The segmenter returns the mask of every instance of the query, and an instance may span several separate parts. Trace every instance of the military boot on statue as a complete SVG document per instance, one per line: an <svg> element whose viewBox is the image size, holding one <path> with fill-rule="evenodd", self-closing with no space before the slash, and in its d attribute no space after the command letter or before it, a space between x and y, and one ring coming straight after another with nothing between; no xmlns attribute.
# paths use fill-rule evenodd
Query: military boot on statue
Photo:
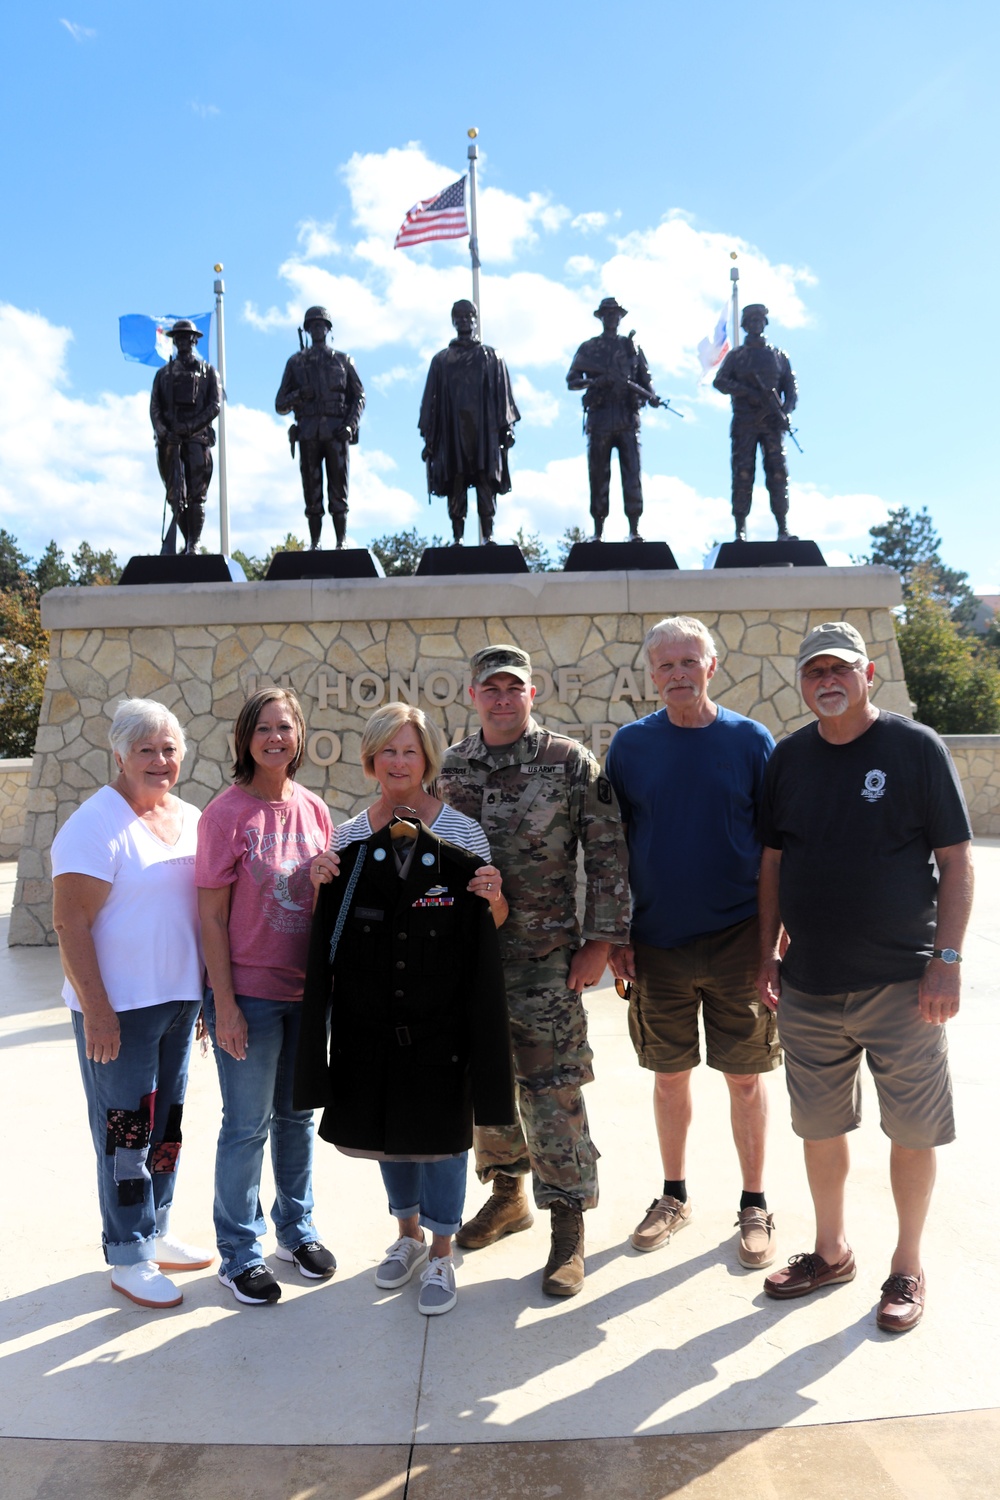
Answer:
<svg viewBox="0 0 1000 1500"><path fill-rule="evenodd" d="M181 526L185 539L184 554L193 556L197 551L205 520L205 505L190 504L182 515Z"/></svg>
<svg viewBox="0 0 1000 1500"><path fill-rule="evenodd" d="M543 1273L542 1291L551 1296L573 1296L583 1288L585 1278L583 1213L580 1209L558 1202L551 1206L551 1251Z"/></svg>
<svg viewBox="0 0 1000 1500"><path fill-rule="evenodd" d="M783 541L798 540L796 536L790 533L787 527L787 511L783 513L775 513L778 528L777 533L777 539Z"/></svg>
<svg viewBox="0 0 1000 1500"><path fill-rule="evenodd" d="M333 522L336 540L336 550L344 550L347 523L345 515L339 514L334 514L332 518Z"/></svg>
<svg viewBox="0 0 1000 1500"><path fill-rule="evenodd" d="M320 541L322 529L322 516L318 517L310 515L307 518L310 535L310 550L318 550L320 547Z"/></svg>
<svg viewBox="0 0 1000 1500"><path fill-rule="evenodd" d="M747 513L737 513L734 514L735 524L735 541L747 541Z"/></svg>
<svg viewBox="0 0 1000 1500"><path fill-rule="evenodd" d="M594 532L593 541L599 541L603 540L604 517L594 517Z"/></svg>
<svg viewBox="0 0 1000 1500"><path fill-rule="evenodd" d="M463 545L465 522L465 518L455 517L452 520L453 534L453 541L452 545L457 546Z"/></svg>
<svg viewBox="0 0 1000 1500"><path fill-rule="evenodd" d="M455 1236L456 1242L461 1248L472 1250L483 1248L496 1242L505 1236L530 1228L534 1221L527 1199L524 1177L498 1173L493 1180L491 1196L472 1219L462 1225Z"/></svg>
<svg viewBox="0 0 1000 1500"><path fill-rule="evenodd" d="M631 542L641 542L643 539L638 531L638 527L639 517L634 515L628 516L629 528L629 534L627 540Z"/></svg>

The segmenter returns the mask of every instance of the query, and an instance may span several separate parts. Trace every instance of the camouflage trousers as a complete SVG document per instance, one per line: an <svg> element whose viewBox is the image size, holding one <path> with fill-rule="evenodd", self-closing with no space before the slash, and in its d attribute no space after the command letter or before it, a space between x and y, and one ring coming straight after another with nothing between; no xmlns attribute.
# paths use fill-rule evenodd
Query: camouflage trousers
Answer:
<svg viewBox="0 0 1000 1500"><path fill-rule="evenodd" d="M511 1126L475 1128L474 1137L477 1172L481 1181L489 1182L498 1172L513 1176L531 1173L535 1203L542 1209L560 1201L583 1210L598 1204L597 1150L591 1141L582 1087L593 1079L593 1054L587 1039L587 1018L580 996L565 986L573 950L566 946L543 958L504 964L520 1124Z"/></svg>

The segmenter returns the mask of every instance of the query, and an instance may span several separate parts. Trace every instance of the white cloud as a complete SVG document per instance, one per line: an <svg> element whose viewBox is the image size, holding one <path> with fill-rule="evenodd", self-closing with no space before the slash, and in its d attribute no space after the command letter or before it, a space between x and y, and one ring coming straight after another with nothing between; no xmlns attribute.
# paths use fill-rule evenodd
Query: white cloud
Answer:
<svg viewBox="0 0 1000 1500"><path fill-rule="evenodd" d="M370 383L373 388L384 394L390 390L394 385L402 383L412 384L426 376L426 365L422 363L410 366L399 364L393 366L387 371L375 376Z"/></svg>
<svg viewBox="0 0 1000 1500"><path fill-rule="evenodd" d="M52 536L68 556L85 539L96 547L112 547L122 561L132 554L158 551L164 492L157 473L146 391L85 401L67 394L66 357L73 334L34 314L0 303L0 514L25 551L36 557ZM231 545L252 553L266 552L278 536L305 529L299 466L290 459L284 423L268 413L237 404L227 408ZM390 455L361 448L352 453L351 504L373 533L415 523L422 513L417 499L388 479L396 464ZM218 474L210 487L205 544L218 546Z"/></svg>
<svg viewBox="0 0 1000 1500"><path fill-rule="evenodd" d="M528 426L551 427L560 415L560 401L550 392L537 389L525 375L517 375L512 382L515 399L523 422Z"/></svg>
<svg viewBox="0 0 1000 1500"><path fill-rule="evenodd" d="M568 258L565 263L566 272L574 276L585 276L591 274L597 270L597 262L588 256L580 255L575 255Z"/></svg>
<svg viewBox="0 0 1000 1500"><path fill-rule="evenodd" d="M97 33L93 28L89 28L64 18L60 18L60 23L78 43L94 38Z"/></svg>
<svg viewBox="0 0 1000 1500"><path fill-rule="evenodd" d="M192 100L190 106L193 112L203 119L215 118L221 114L219 107L213 104L207 104Z"/></svg>
<svg viewBox="0 0 1000 1500"><path fill-rule="evenodd" d="M297 239L302 251L302 257L307 260L331 258L342 253L342 247L335 237L336 231L336 221L322 223L309 218L299 225Z"/></svg>
<svg viewBox="0 0 1000 1500"><path fill-rule="evenodd" d="M608 222L608 215L600 211L591 211L578 214L571 219L571 227L583 233L595 232L605 226Z"/></svg>

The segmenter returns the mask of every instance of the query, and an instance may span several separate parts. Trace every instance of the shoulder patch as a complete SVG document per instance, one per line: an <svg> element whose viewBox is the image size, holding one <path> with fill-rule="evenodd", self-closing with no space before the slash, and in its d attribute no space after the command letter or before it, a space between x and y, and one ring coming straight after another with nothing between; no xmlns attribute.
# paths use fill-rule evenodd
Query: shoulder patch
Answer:
<svg viewBox="0 0 1000 1500"><path fill-rule="evenodd" d="M612 790L610 782L606 777L602 775L597 780L597 792L599 803L610 805L612 802Z"/></svg>

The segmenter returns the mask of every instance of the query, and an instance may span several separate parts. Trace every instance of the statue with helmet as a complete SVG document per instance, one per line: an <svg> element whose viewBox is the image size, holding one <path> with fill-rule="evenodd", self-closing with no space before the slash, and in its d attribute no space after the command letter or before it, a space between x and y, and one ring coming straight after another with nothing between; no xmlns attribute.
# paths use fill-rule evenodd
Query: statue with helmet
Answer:
<svg viewBox="0 0 1000 1500"><path fill-rule="evenodd" d="M740 322L746 336L741 346L727 353L713 382L715 388L732 399L731 443L732 501L736 541L747 541L746 523L751 507L758 445L762 452L764 477L777 527L778 540L795 540L788 531L788 473L783 441L786 432L796 441L789 418L797 403L797 385L787 354L764 339L768 310L763 304L746 304Z"/></svg>
<svg viewBox="0 0 1000 1500"><path fill-rule="evenodd" d="M431 359L418 424L425 444L421 455L426 465L428 494L447 498L454 545L462 545L467 514L469 486L475 486L483 543L492 544L497 495L511 490L507 451L514 445L514 424L520 419L505 361L492 347L481 344L478 333L478 310L473 302L462 298L452 306L451 317L457 337Z"/></svg>
<svg viewBox="0 0 1000 1500"><path fill-rule="evenodd" d="M592 315L602 323L603 333L584 342L578 349L566 377L569 389L583 391L584 427L587 442L591 513L594 523L594 540L600 542L608 515L612 450L618 451L625 513L629 523L629 541L639 542L638 522L643 510L639 440L641 406L670 406L655 394L644 352L634 341L634 331L626 337L618 334L618 326L628 311L613 297L604 297Z"/></svg>
<svg viewBox="0 0 1000 1500"><path fill-rule="evenodd" d="M333 521L337 550L344 548L348 513L349 447L357 443L360 420L365 404L365 393L351 357L327 344L334 325L325 307L314 306L307 309L299 333L300 352L289 357L274 405L280 415L294 413L294 422L288 433L293 459L297 442L311 549L319 549L324 515L324 470L325 466L329 512ZM304 345L303 329L311 344Z"/></svg>
<svg viewBox="0 0 1000 1500"><path fill-rule="evenodd" d="M167 332L175 347L169 362L158 370L151 385L150 416L156 439L158 469L166 490L166 500L173 517L162 542L161 555L175 554L178 528L183 539L183 553L195 554L204 527L206 496L213 472L212 448L216 440L212 424L220 412L220 389L216 369L197 356L196 345L202 334L192 321L179 318Z"/></svg>

